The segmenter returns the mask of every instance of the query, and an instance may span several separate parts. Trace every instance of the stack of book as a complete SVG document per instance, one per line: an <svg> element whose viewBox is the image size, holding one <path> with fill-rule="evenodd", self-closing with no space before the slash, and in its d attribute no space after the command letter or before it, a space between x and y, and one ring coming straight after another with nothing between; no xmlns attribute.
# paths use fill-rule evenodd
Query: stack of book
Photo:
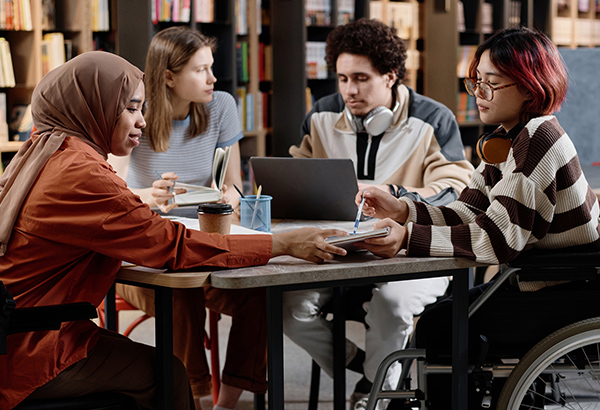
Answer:
<svg viewBox="0 0 600 410"><path fill-rule="evenodd" d="M15 78L10 48L8 41L4 38L0 38L0 87L16 87Z"/></svg>

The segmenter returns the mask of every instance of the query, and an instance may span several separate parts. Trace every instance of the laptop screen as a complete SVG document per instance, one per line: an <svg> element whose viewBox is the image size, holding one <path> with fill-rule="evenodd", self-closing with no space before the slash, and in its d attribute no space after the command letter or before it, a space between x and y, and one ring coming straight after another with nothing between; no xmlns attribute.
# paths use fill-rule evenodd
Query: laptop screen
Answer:
<svg viewBox="0 0 600 410"><path fill-rule="evenodd" d="M276 219L333 220L340 221L353 221L356 217L357 207L354 201L358 188L354 166L350 159L326 159L275 157L252 157L250 161L257 186L262 184L262 193L273 197L271 207L272 217Z"/></svg>

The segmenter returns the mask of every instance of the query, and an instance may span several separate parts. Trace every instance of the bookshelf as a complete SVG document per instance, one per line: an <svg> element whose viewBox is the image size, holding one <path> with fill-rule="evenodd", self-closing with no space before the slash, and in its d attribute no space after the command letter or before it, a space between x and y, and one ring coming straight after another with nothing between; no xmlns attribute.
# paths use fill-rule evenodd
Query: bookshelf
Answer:
<svg viewBox="0 0 600 410"><path fill-rule="evenodd" d="M68 48L67 58L86 51L93 50L93 36L92 13L98 14L101 8L106 16L109 10L109 1L113 3L117 0L15 0L5 3L0 10L0 36L8 41L14 75L14 84L3 83L0 92L7 97L2 99L0 118L3 124L9 119L14 107L30 105L32 92L44 74L43 67L49 56L42 51L50 45L47 41L52 35L57 51L64 51ZM11 140L17 136L15 131L8 136L1 135L2 142L1 151L7 153L14 152L20 144ZM5 165L11 154L6 154L2 159Z"/></svg>
<svg viewBox="0 0 600 410"><path fill-rule="evenodd" d="M316 99L337 91L337 78L331 73L312 75L320 72L309 64L307 69L307 53L306 42L323 43L329 33L337 24L360 18L368 15L368 0L355 0L350 2L343 0L322 0L311 2L279 0L271 0L271 36L273 52L273 69L272 122L273 152L274 156L289 156L288 152L289 146L300 143L301 138L300 131L302 122L310 105L310 98ZM311 62L320 63L311 57Z"/></svg>

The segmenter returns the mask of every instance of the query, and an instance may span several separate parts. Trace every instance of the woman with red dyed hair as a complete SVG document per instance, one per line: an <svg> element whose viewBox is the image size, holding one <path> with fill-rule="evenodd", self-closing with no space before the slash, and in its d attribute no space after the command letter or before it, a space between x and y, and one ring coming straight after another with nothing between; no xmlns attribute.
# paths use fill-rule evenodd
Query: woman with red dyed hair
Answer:
<svg viewBox="0 0 600 410"><path fill-rule="evenodd" d="M374 228L391 227L391 234L387 237L365 240L363 247L378 255L391 257L404 248L408 256L448 256L463 257L495 265L509 263L523 251L531 249L551 250L568 248L574 251L596 251L600 248L599 205L582 172L575 147L552 113L559 109L567 94L567 72L557 48L545 35L537 31L522 27L500 31L479 46L465 82L467 90L476 100L481 120L487 124L500 124L496 130L480 139L477 150L482 159L469 184L454 203L439 208L404 198L398 198L372 187L364 191L366 201L363 211L365 215L381 218ZM503 285L470 319L470 335L487 335L490 342L490 354L495 351L494 342L511 330L498 324L508 320L512 329L520 323L537 325L529 330L532 334L547 316L552 323L546 329L563 327L562 312L550 313L542 317L531 309L535 299L529 291L548 292L562 288L577 289L600 288L599 281L547 282L521 282L516 275L515 280ZM435 305L423 314L417 327L417 344L427 348L428 355L450 344L451 324L451 304L448 299ZM442 400L436 408L447 408L447 394L429 394L430 399ZM477 401L480 409L482 397L470 393L470 405ZM489 283L472 290L471 296L476 297ZM355 200L359 203L364 192L359 192ZM564 319L571 324L573 317Z"/></svg>
<svg viewBox="0 0 600 410"><path fill-rule="evenodd" d="M597 251L600 247L598 224L599 207L595 196L582 173L575 147L552 113L560 108L567 91L567 75L564 63L555 45L543 33L522 27L500 31L479 46L469 70L470 78L465 79L467 91L476 98L481 120L488 124L500 124L495 131L482 137L478 143L477 150L483 160L457 201L444 207L436 207L402 198L398 199L379 190L370 188L364 191L366 201L363 211L366 215L384 219L375 224L375 228L389 226L393 232L387 237L366 240L363 246L376 254L390 256L405 248L410 256L460 256L491 264L500 264L512 261L521 251L533 248L550 249L573 247ZM355 200L359 203L364 192L359 192Z"/></svg>

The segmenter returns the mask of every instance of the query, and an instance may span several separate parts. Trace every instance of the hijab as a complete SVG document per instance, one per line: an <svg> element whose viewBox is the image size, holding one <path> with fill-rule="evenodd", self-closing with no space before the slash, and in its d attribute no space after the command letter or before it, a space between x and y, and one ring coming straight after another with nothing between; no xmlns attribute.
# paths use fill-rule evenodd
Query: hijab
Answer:
<svg viewBox="0 0 600 410"><path fill-rule="evenodd" d="M34 126L36 130L28 141L23 144L0 178L0 257L5 254L12 230L24 200L48 159L58 150L67 136L80 138L106 159L110 151L112 135L118 118L126 107L143 78L143 72L122 58L114 54L98 51L94 51L81 54L53 70L43 77L33 92L31 106Z"/></svg>

